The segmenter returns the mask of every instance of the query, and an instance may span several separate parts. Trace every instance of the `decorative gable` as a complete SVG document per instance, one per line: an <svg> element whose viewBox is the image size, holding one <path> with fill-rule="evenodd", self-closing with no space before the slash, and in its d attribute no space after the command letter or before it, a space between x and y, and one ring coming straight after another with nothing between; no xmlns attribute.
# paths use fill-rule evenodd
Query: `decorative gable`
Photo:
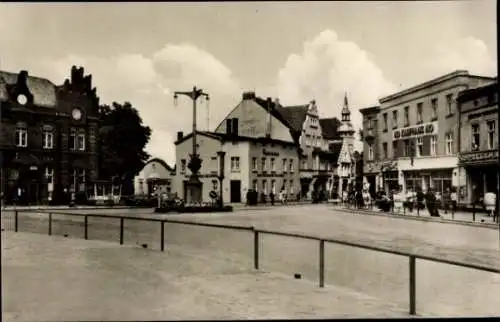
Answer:
<svg viewBox="0 0 500 322"><path fill-rule="evenodd" d="M352 151L350 151L350 149L349 145L344 142L342 145L338 161L339 164L348 164L352 163L353 160L352 155Z"/></svg>

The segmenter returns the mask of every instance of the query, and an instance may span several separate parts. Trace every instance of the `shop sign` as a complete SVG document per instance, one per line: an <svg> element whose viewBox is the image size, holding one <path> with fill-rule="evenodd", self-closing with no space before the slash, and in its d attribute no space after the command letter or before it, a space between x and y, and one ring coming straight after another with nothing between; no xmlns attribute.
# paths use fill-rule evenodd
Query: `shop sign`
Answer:
<svg viewBox="0 0 500 322"><path fill-rule="evenodd" d="M460 162L465 162L486 161L497 161L499 157L499 151L497 150L492 150L490 151L483 151L471 153L463 154L462 153L459 157Z"/></svg>
<svg viewBox="0 0 500 322"><path fill-rule="evenodd" d="M263 155L266 156L276 156L276 157L280 155L278 154L280 153L271 151L264 149L263 150Z"/></svg>
<svg viewBox="0 0 500 322"><path fill-rule="evenodd" d="M412 138L425 136L432 135L436 135L438 132L438 122L429 122L431 123L426 123L418 125L394 130L393 133L393 139L395 140Z"/></svg>

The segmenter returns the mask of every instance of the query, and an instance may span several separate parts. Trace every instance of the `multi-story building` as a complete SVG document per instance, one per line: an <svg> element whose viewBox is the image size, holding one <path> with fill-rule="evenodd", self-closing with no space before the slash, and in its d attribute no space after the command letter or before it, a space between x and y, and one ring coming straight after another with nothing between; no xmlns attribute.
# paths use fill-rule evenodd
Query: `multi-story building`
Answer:
<svg viewBox="0 0 500 322"><path fill-rule="evenodd" d="M236 106L213 132L199 131L197 136L198 144L198 153L203 161L199 176L202 183L202 200L210 201L210 191L219 191L218 182L220 160L218 152L225 151L224 164L223 200L236 203L241 202L246 202L246 195L249 189L254 190L267 196L272 192L277 195L281 190L285 191L289 198L295 198L299 190L299 155L296 144L297 139L289 126L270 99L266 100L256 97L254 93L244 93L242 101ZM174 181L174 187L182 198L186 197L185 184L190 174L187 166L192 149L192 133L186 136L179 134L176 144L176 173Z"/></svg>
<svg viewBox="0 0 500 322"><path fill-rule="evenodd" d="M364 182L369 185L369 190L371 195L375 195L376 191L383 187L383 181L381 175L381 171L382 163L379 161L388 159L388 155L380 155L379 148L385 148L384 152L388 153L387 143L382 147L379 141L378 130L378 115L380 111L380 106L373 106L365 108L359 110L363 117L362 122L362 129L363 127L361 138L363 141L363 168Z"/></svg>
<svg viewBox="0 0 500 322"><path fill-rule="evenodd" d="M67 202L70 192L85 192L88 186L98 175L98 148L97 144L99 99L96 95L96 89L91 87L91 75L84 76L84 69L73 66L70 79L66 79L63 85L57 86L47 79L29 76L27 71L22 71L18 74L0 71L0 94L1 124L0 147L2 158L2 190L6 203L36 203L49 202L54 203Z"/></svg>
<svg viewBox="0 0 500 322"><path fill-rule="evenodd" d="M431 188L437 192L441 192L445 189L458 186L458 160L457 155L458 113L455 101L458 93L464 90L493 82L495 78L471 75L466 71L456 71L380 99L380 107L377 118L375 133L376 141L371 142L365 140L365 148L367 152L365 156L366 166L380 169L384 189L388 190L401 185L405 191L409 188L414 189L419 187L425 190ZM378 163L377 167L373 167L374 162ZM381 152L376 155L377 150Z"/></svg>
<svg viewBox="0 0 500 322"><path fill-rule="evenodd" d="M139 196L146 196L151 197L159 188L159 191L169 194L172 192L172 179L174 175L174 169L167 164L164 160L157 158L153 158L146 162L143 168L134 179L134 195Z"/></svg>
<svg viewBox="0 0 500 322"><path fill-rule="evenodd" d="M492 192L498 194L500 182L499 177L499 164L498 119L498 81L491 84L461 92L457 98L459 119L459 135L458 139L459 149L459 166L458 195L460 203L470 204L480 199L488 192Z"/></svg>

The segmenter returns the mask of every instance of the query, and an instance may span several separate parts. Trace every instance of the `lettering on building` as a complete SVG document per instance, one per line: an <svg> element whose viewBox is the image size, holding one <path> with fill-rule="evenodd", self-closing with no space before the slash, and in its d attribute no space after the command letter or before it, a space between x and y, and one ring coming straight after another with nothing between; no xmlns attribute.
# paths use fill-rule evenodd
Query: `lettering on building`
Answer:
<svg viewBox="0 0 500 322"><path fill-rule="evenodd" d="M498 149L493 151L486 151L470 153L465 154L461 154L459 157L460 162L465 162L486 161L497 161L499 157L499 153Z"/></svg>
<svg viewBox="0 0 500 322"><path fill-rule="evenodd" d="M393 133L393 139L396 140L404 139L413 138L431 135L436 135L438 131L438 122L431 122L427 123L394 130Z"/></svg>
<svg viewBox="0 0 500 322"><path fill-rule="evenodd" d="M276 157L280 155L278 154L280 153L271 151L264 149L263 150L263 155L266 156L276 156Z"/></svg>

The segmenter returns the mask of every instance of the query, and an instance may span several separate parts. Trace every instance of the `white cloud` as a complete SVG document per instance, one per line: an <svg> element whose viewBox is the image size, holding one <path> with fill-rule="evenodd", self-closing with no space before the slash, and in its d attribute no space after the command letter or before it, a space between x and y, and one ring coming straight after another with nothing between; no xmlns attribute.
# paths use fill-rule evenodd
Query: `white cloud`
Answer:
<svg viewBox="0 0 500 322"><path fill-rule="evenodd" d="M320 114L324 117L339 117L346 91L348 96L352 123L357 128L361 127L362 118L359 109L377 104L380 97L391 93L395 88L393 84L384 77L383 73L374 62L370 60L367 53L354 43L340 40L335 32L326 29L310 41L305 42L301 53L290 54L284 66L279 72L277 79L277 88L280 99L284 105L289 104L306 103L315 98Z"/></svg>

